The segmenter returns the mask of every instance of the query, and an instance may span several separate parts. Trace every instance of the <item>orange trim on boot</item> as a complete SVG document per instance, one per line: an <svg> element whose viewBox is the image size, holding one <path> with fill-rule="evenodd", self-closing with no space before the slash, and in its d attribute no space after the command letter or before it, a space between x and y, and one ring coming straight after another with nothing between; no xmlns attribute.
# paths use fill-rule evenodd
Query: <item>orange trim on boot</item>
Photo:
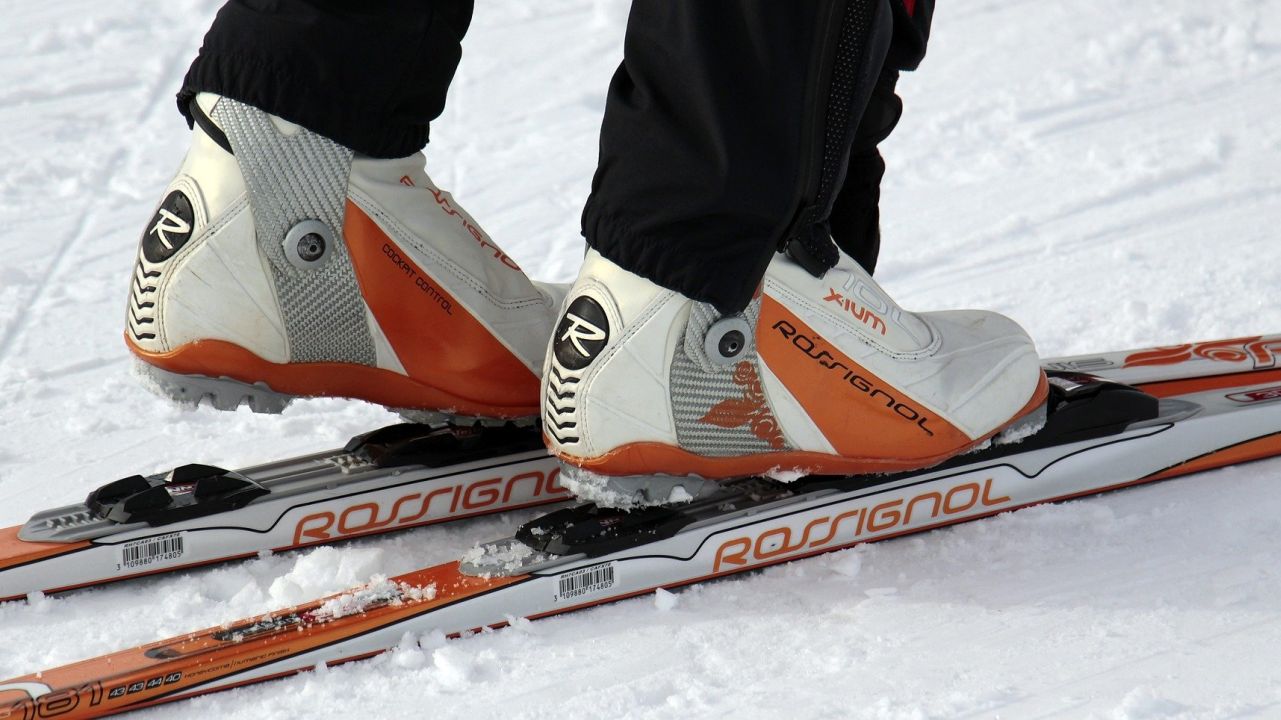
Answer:
<svg viewBox="0 0 1281 720"><path fill-rule="evenodd" d="M594 458L581 458L561 452L554 452L564 462L605 475L691 474L710 479L721 479L766 474L775 470L800 471L806 474L851 475L896 472L928 468L954 456L977 448L1045 403L1048 396L1048 382L1043 372L1032 398L1013 418L992 432L976 440L966 439L963 445L925 455L899 457L837 456L814 451L791 451L751 454L729 457L708 457L662 443L646 442L627 444ZM550 439L544 437L545 442L551 447Z"/></svg>
<svg viewBox="0 0 1281 720"><path fill-rule="evenodd" d="M933 458L953 455L972 445L974 441L946 419L922 405L895 386L872 373L845 354L776 300L767 295L762 300L756 340L761 359L794 397L840 456L898 460L916 457Z"/></svg>
<svg viewBox="0 0 1281 720"><path fill-rule="evenodd" d="M383 332L410 377L423 381L430 379L437 388L442 386L495 406L529 408L524 414L537 414L539 377L494 336L492 332L415 262L362 210L348 199L344 232L362 294Z"/></svg>

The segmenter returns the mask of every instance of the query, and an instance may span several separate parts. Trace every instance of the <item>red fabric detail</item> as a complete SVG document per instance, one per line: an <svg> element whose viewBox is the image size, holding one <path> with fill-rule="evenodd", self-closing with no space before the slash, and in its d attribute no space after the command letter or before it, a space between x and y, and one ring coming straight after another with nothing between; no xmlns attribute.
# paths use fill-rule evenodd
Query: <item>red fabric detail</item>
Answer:
<svg viewBox="0 0 1281 720"><path fill-rule="evenodd" d="M914 15L915 6L916 0L903 0L904 5L909 15Z"/></svg>

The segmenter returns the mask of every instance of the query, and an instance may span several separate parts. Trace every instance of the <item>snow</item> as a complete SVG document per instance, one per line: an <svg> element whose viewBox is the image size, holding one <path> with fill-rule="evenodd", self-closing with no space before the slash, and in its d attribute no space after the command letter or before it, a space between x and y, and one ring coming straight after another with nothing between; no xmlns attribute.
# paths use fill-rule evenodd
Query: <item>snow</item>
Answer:
<svg viewBox="0 0 1281 720"><path fill-rule="evenodd" d="M545 560L547 556L542 556L532 548L518 541L508 543L495 545L476 545L462 554L460 560L462 564L479 570L482 577L492 577L494 573L501 574L514 574L524 567Z"/></svg>
<svg viewBox="0 0 1281 720"><path fill-rule="evenodd" d="M369 583L326 599L311 616L313 620L324 622L364 612L368 609L382 605L401 605L407 600L417 601L434 599L438 591L433 583L421 588L404 583L397 583L381 575L375 575Z"/></svg>
<svg viewBox="0 0 1281 720"><path fill-rule="evenodd" d="M597 473L583 468L567 468L559 476L559 484L575 497L585 502L590 502L600 507L621 509L628 511L661 505L672 505L692 502L698 496L715 489L715 483L692 475L682 477L666 476L662 479L669 485L665 496L661 494L661 486L649 485L643 490L633 483ZM694 489L694 494L686 488L685 483Z"/></svg>
<svg viewBox="0 0 1281 720"><path fill-rule="evenodd" d="M675 593L666 590L662 588L655 589L654 602L655 608L664 612L673 610L679 603L679 596Z"/></svg>
<svg viewBox="0 0 1281 720"><path fill-rule="evenodd" d="M412 636L380 658L147 711L146 717L292 718L304 716L547 718L566 716L900 718L974 717L1197 718L1281 715L1281 492L1281 461L1265 461L786 564L741 578L630 601L448 642L439 634ZM1281 247L1272 224L1281 220L1281 0L1129 2L969 0L940 3L930 57L900 84L907 115L885 147L884 250L878 278L908 308L989 307L1016 317L1050 356L1281 331ZM232 466L331 446L393 417L381 409L339 401L299 402L280 417L174 409L137 388L120 338L127 282L139 232L187 144L171 96L218 3L208 0L134 3L9 3L0 43L0 400L0 526L21 523L31 511L82 497L93 484L194 459ZM590 183L605 87L622 50L623 0L494 0L480 3L446 114L434 128L428 168L533 275L568 281L580 256L578 216ZM268 611L446 559L511 530L528 511L81 592L0 605L0 678Z"/></svg>

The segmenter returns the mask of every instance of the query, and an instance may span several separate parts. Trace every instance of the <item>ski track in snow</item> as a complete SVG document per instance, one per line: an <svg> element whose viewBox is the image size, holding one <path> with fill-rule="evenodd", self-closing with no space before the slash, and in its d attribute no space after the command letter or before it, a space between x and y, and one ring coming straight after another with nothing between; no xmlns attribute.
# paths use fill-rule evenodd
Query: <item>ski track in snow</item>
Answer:
<svg viewBox="0 0 1281 720"><path fill-rule="evenodd" d="M314 716L517 718L616 717L1119 718L1281 717L1281 461L1265 461L777 566L755 574L446 643L430 632L372 660L146 711L139 718ZM1281 247L1272 224L1281 220L1281 0L1136 4L970 0L940 4L929 58L900 82L906 116L885 148L884 247L878 278L909 308L990 307L1024 322L1047 356L1281 331ZM7 7L0 42L0 449L0 526L21 523L32 510L82 497L93 484L189 460L235 465L327 447L394 418L381 409L338 401L298 402L281 417L174 409L136 387L120 337L128 276L140 230L188 142L171 97L218 4L210 0L122 3L75 1ZM480 3L445 116L434 126L428 169L537 278L569 281L581 255L577 216L590 185L605 87L619 59L627 5L621 0L495 1ZM0 607L0 677L8 677L290 604L366 580L453 558L476 541L504 535L530 511Z"/></svg>

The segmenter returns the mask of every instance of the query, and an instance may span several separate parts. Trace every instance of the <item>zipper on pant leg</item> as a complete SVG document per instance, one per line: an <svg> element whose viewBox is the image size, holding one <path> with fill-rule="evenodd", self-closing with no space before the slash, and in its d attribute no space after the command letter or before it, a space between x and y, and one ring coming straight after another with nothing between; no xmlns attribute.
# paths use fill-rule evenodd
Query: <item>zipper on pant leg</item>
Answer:
<svg viewBox="0 0 1281 720"><path fill-rule="evenodd" d="M815 81L820 85L816 98L823 98L824 108L804 130L803 146L808 154L803 173L806 185L793 220L780 242L780 251L784 251L815 277L821 276L838 262L839 250L831 239L827 223L836 191L844 174L852 139L887 52L892 28L886 0L848 0L844 4L834 3L827 19L834 22L839 10L839 25L834 36L827 33L821 46L824 55Z"/></svg>

